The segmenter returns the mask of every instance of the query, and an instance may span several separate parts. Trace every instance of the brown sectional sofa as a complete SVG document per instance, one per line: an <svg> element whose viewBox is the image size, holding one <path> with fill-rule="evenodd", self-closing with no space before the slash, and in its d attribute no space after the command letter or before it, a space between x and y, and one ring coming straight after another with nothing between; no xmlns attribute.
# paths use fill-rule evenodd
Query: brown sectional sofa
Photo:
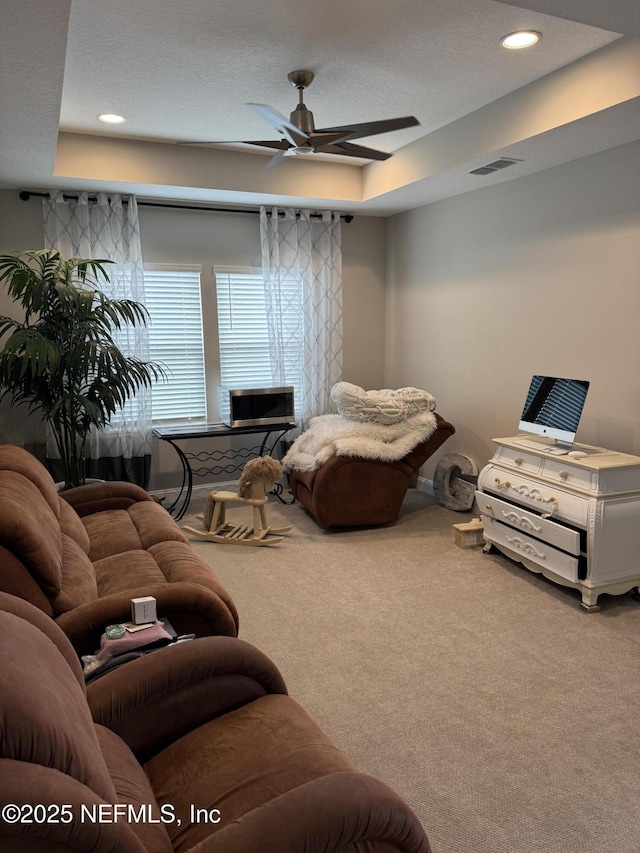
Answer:
<svg viewBox="0 0 640 853"><path fill-rule="evenodd" d="M357 770L288 694L278 670L264 654L236 637L207 637L160 650L126 664L86 687L74 649L58 626L40 610L18 598L0 593L0 710L4 730L0 743L0 802L14 804L7 816L24 815L25 821L0 820L0 850L14 853L190 853L431 853L425 832L410 808L387 785Z"/></svg>
<svg viewBox="0 0 640 853"><path fill-rule="evenodd" d="M144 490L132 484L111 482L95 483L59 492L47 470L38 460L21 447L0 445L0 590L29 601L58 623L81 655L95 651L105 625L129 618L131 597L151 595L157 599L159 616L167 617L178 633L194 632L197 636L238 634L238 619L233 600L210 569L197 555L167 511Z"/></svg>

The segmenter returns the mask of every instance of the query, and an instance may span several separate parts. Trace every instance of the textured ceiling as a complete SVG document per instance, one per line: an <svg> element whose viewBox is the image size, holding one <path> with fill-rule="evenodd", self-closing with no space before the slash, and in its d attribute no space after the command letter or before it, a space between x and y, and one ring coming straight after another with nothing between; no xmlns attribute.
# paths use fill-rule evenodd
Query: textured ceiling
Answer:
<svg viewBox="0 0 640 853"><path fill-rule="evenodd" d="M148 197L234 203L308 203L385 214L514 177L640 138L638 50L638 3L625 1L527 0L517 4L480 0L316 0L216 0L0 0L5 38L0 56L4 121L0 124L0 185L19 188L115 189ZM384 164L314 155L289 161L276 170L264 170L265 154L254 148L176 146L176 142L190 140L276 139L278 135L245 105L249 102L265 103L288 115L298 98L286 74L303 67L317 76L304 98L320 127L414 114L421 126L363 140L363 144L397 154ZM520 27L540 30L543 40L528 51L507 51L499 47L499 37ZM524 162L480 182L468 172L503 154ZM127 123L113 130L96 121L99 112L117 112L127 116Z"/></svg>

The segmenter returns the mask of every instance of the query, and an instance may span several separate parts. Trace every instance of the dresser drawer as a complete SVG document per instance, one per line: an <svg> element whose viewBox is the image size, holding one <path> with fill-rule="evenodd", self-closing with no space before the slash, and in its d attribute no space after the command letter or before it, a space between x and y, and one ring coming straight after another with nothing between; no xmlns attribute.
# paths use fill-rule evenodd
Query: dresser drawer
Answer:
<svg viewBox="0 0 640 853"><path fill-rule="evenodd" d="M597 490L598 480L597 475L587 469L572 465L568 460L560 459L544 459L541 476L547 479L560 483L564 483L571 487L586 491L593 491Z"/></svg>
<svg viewBox="0 0 640 853"><path fill-rule="evenodd" d="M540 513L555 517L580 527L587 527L589 498L564 491L551 483L521 476L516 472L490 463L481 471L478 481L479 491L489 491L508 501L533 508Z"/></svg>
<svg viewBox="0 0 640 853"><path fill-rule="evenodd" d="M578 559L562 552L519 531L483 516L484 534L486 539L508 550L515 559L530 562L569 581L577 582L579 578L578 573Z"/></svg>
<svg viewBox="0 0 640 853"><path fill-rule="evenodd" d="M494 461L511 466L526 473L537 474L542 469L543 461L539 455L505 446L499 446L494 457Z"/></svg>
<svg viewBox="0 0 640 853"><path fill-rule="evenodd" d="M539 516L512 503L507 502L486 493L476 492L476 498L483 520L488 519L501 522L576 556L580 554L580 534L576 531Z"/></svg>

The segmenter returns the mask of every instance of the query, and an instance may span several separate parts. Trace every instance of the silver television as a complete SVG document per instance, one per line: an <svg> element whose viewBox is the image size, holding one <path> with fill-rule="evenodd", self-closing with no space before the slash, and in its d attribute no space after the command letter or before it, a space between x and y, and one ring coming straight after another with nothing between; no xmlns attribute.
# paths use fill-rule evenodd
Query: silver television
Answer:
<svg viewBox="0 0 640 853"><path fill-rule="evenodd" d="M571 447L575 438L589 387L589 381L534 375L531 381L518 428L522 431L555 439L558 444Z"/></svg>

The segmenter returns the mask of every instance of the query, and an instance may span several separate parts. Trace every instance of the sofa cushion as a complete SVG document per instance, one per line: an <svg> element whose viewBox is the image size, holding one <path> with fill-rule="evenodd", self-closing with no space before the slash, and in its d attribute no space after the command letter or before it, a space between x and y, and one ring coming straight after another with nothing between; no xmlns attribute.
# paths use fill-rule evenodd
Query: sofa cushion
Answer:
<svg viewBox="0 0 640 853"><path fill-rule="evenodd" d="M196 583L213 591L225 602L234 615L235 607L228 593L209 568L187 542L167 541L152 546L147 550L133 550L109 556L95 562L93 566L97 582L98 595L102 597L156 584L183 582Z"/></svg>
<svg viewBox="0 0 640 853"><path fill-rule="evenodd" d="M116 793L102 756L84 690L59 650L39 628L8 612L0 612L0 693L2 697L2 726L0 731L1 757L35 764L54 769L72 777L108 802L115 802Z"/></svg>
<svg viewBox="0 0 640 853"><path fill-rule="evenodd" d="M51 476L45 467L30 453L22 447L11 445L0 445L0 470L9 470L20 474L35 485L53 512L57 517L59 502L57 488Z"/></svg>
<svg viewBox="0 0 640 853"><path fill-rule="evenodd" d="M86 555L90 549L90 540L86 529L76 511L61 497L59 497L59 522L62 533L67 535L76 541Z"/></svg>
<svg viewBox="0 0 640 853"><path fill-rule="evenodd" d="M8 593L34 605L50 617L53 616L53 610L49 596L43 590L36 580L26 569L22 561L0 544L0 573L2 593Z"/></svg>
<svg viewBox="0 0 640 853"><path fill-rule="evenodd" d="M233 614L235 611L235 607L228 593L208 566L188 543L166 541L152 546L148 549L162 571L167 581L171 583L182 582L194 582L207 587L218 595L227 605Z"/></svg>
<svg viewBox="0 0 640 853"><path fill-rule="evenodd" d="M60 592L51 600L55 616L98 599L98 589L94 567L89 558L76 541L66 534L62 534L63 549L62 562L62 583Z"/></svg>
<svg viewBox="0 0 640 853"><path fill-rule="evenodd" d="M139 821L129 821L131 828L141 841L147 853L173 853L173 849L147 776L124 741L113 732L102 725L96 725L96 731L105 763L115 787L117 802L131 806L136 814L143 814L143 819Z"/></svg>
<svg viewBox="0 0 640 853"><path fill-rule="evenodd" d="M53 596L60 590L62 579L61 569L62 549L62 538L57 516L36 485L21 474L10 470L0 470L0 536L3 546L23 563L48 595ZM59 506L56 495L56 511Z"/></svg>
<svg viewBox="0 0 640 853"><path fill-rule="evenodd" d="M100 598L131 590L166 582L165 576L150 552L138 549L127 551L103 558L93 563L97 583L98 593Z"/></svg>
<svg viewBox="0 0 640 853"><path fill-rule="evenodd" d="M138 549L146 549L159 542L170 540L187 543L186 538L166 510L156 502L144 501L124 509L103 511L82 517L82 521L87 531L90 541L89 557L94 562L110 556Z"/></svg>
<svg viewBox="0 0 640 853"><path fill-rule="evenodd" d="M228 609L237 627L238 623L238 613L234 602L229 593L206 563L199 556L188 542L164 541L150 547L149 551L161 569L167 581L171 583L182 582L190 582L206 587L215 593L224 603Z"/></svg>
<svg viewBox="0 0 640 853"><path fill-rule="evenodd" d="M175 742L144 765L159 804L172 803L178 815L188 815L191 803L208 811L218 809L222 817L218 828L229 825L253 809L311 780L328 774L354 771L353 766L298 704L286 695L268 695L197 728ZM174 824L167 827L175 850L184 853L215 830L215 824L183 821L180 827ZM189 767L189 775L175 772L179 766Z"/></svg>

